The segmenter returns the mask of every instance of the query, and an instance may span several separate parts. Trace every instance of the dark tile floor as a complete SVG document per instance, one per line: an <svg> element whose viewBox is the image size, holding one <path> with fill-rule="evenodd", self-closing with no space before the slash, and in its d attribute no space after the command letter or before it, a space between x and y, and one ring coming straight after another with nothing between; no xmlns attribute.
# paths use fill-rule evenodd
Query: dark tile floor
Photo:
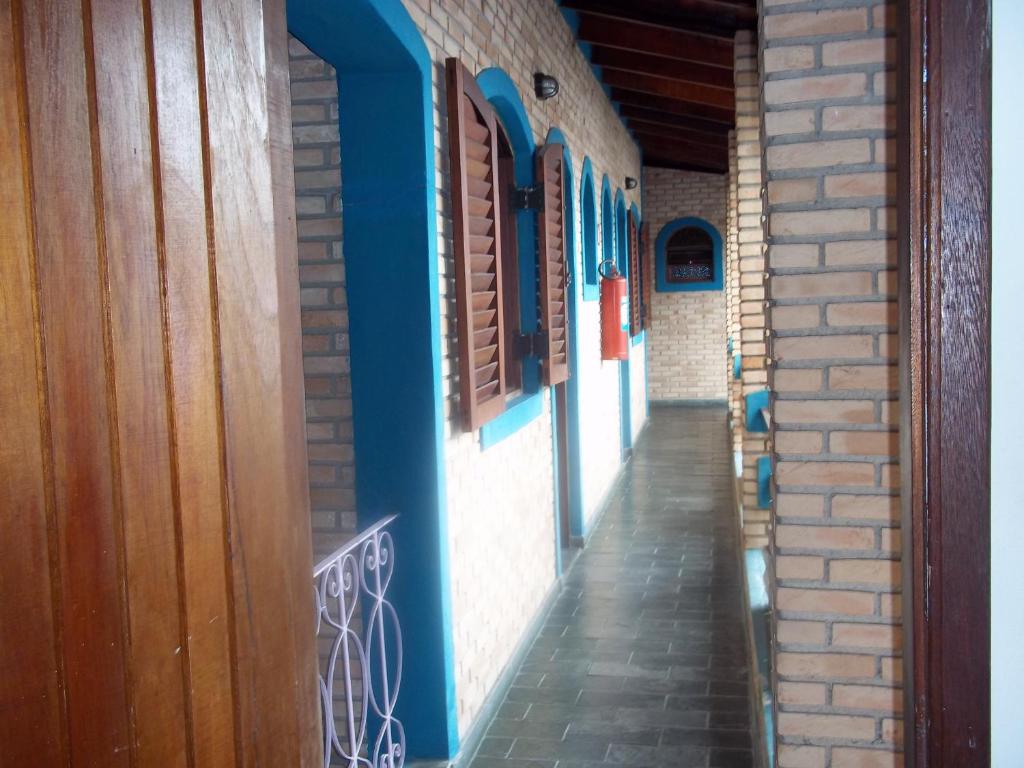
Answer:
<svg viewBox="0 0 1024 768"><path fill-rule="evenodd" d="M747 768L753 764L747 654L736 525L732 512L731 465L724 408L654 407L648 427L594 534L568 574L562 591L481 744L470 768L591 768L615 766L634 768Z"/></svg>

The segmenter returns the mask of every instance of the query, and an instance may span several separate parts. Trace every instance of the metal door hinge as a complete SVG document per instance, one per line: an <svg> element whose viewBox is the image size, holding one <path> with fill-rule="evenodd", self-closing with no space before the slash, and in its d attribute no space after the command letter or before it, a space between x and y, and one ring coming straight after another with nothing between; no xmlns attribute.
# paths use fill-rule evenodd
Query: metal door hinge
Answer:
<svg viewBox="0 0 1024 768"><path fill-rule="evenodd" d="M520 355L524 357L528 356L542 358L548 354L549 338L547 330L543 330L532 334L520 334L518 337L518 346Z"/></svg>

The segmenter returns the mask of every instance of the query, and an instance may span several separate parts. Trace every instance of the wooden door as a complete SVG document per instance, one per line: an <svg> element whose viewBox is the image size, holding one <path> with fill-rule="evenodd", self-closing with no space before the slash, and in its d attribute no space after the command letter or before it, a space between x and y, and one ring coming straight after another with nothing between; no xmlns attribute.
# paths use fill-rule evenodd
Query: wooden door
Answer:
<svg viewBox="0 0 1024 768"><path fill-rule="evenodd" d="M200 0L0 0L0 682L0 766L306 766L317 762L319 733L294 223L284 1Z"/></svg>

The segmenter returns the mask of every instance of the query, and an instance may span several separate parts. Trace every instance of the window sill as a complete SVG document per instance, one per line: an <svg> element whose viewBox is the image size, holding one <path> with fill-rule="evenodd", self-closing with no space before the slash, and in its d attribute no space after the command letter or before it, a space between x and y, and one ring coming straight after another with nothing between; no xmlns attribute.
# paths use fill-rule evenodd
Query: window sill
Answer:
<svg viewBox="0 0 1024 768"><path fill-rule="evenodd" d="M513 400L509 402L504 412L480 428L480 437L481 449L485 450L515 433L540 416L543 410L543 391L520 395Z"/></svg>

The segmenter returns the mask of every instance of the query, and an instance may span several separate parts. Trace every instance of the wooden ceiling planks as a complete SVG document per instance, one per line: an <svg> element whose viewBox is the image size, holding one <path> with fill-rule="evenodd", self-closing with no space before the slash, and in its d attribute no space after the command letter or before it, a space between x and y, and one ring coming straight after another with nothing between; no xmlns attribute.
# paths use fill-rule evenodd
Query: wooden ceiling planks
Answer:
<svg viewBox="0 0 1024 768"><path fill-rule="evenodd" d="M757 0L562 0L559 5L576 15L577 38L585 47L605 86L644 153L644 164L722 173L727 170L727 136L735 122L735 92L733 78L733 38L739 29L757 29Z"/></svg>

